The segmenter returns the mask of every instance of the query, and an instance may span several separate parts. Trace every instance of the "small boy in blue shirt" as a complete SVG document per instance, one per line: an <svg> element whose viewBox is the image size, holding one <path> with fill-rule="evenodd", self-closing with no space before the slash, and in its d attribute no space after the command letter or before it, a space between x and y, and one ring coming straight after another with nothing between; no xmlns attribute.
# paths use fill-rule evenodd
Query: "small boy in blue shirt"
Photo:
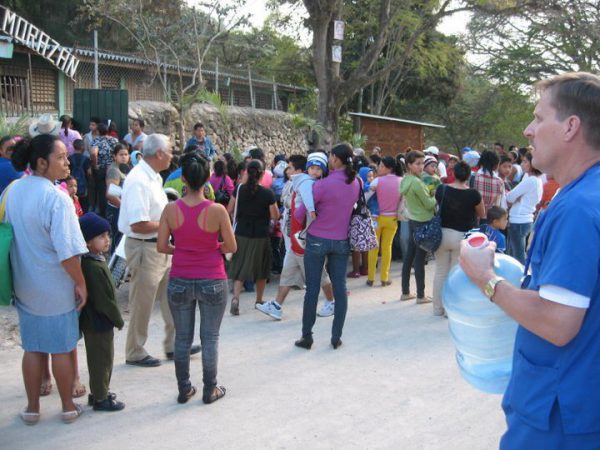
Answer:
<svg viewBox="0 0 600 450"><path fill-rule="evenodd" d="M506 230L508 223L508 212L503 208L496 206L492 206L487 212L487 224L483 224L478 228L473 229L466 233L465 237L467 237L474 232L480 232L485 234L489 240L495 242L497 246L496 248L496 252L501 253L505 253L506 249L506 239L502 231Z"/></svg>

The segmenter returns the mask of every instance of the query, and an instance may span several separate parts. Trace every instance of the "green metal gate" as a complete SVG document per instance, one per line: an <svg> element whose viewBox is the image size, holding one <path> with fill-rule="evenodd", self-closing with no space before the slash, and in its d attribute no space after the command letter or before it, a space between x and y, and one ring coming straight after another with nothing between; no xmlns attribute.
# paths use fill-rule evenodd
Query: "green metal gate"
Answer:
<svg viewBox="0 0 600 450"><path fill-rule="evenodd" d="M97 117L104 121L110 120L116 122L119 136L122 137L128 133L128 90L106 89L74 89L73 108L73 118L80 126L82 134L88 132L88 125L91 117Z"/></svg>

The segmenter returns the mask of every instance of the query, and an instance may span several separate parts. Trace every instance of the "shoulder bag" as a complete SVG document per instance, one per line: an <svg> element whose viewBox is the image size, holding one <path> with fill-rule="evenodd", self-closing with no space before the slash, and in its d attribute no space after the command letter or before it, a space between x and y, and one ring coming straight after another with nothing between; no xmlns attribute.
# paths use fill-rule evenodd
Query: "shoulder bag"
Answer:
<svg viewBox="0 0 600 450"><path fill-rule="evenodd" d="M446 185L443 185L442 190L442 198L437 212L430 221L420 226L415 230L414 237L416 243L419 247L427 252L434 253L439 247L442 240L442 224L441 213L446 189Z"/></svg>
<svg viewBox="0 0 600 450"><path fill-rule="evenodd" d="M218 189L215 193L215 202L216 202L225 206L227 206L230 200L230 196L224 188L225 180L225 176L223 176L221 180L221 182Z"/></svg>
<svg viewBox="0 0 600 450"><path fill-rule="evenodd" d="M352 214L349 229L349 243L352 251L363 252L378 248L379 245L377 239L375 230L371 216L367 206L363 189L362 182L359 181L359 194L357 202Z"/></svg>

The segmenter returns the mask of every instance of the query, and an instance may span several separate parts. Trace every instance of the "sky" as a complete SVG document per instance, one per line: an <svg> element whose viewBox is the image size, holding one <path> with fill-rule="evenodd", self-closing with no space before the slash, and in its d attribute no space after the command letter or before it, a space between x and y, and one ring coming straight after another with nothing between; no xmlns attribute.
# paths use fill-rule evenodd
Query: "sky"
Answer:
<svg viewBox="0 0 600 450"><path fill-rule="evenodd" d="M465 31L470 15L468 12L462 12L446 18L442 21L438 27L439 31L445 34L459 34ZM251 14L250 23L256 27L260 27L268 15L267 4L267 0L253 0L248 2L244 10L244 12Z"/></svg>
<svg viewBox="0 0 600 450"><path fill-rule="evenodd" d="M245 13L250 14L250 22L252 26L260 28L267 17L269 13L267 6L268 0L248 0L245 6L241 13ZM462 12L446 18L442 21L437 29L445 34L459 34L465 31L470 15L470 13ZM308 31L304 35L299 36L300 40L306 45L310 45L310 37ZM191 4L197 3L201 0L186 0ZM223 1L227 4L227 0Z"/></svg>

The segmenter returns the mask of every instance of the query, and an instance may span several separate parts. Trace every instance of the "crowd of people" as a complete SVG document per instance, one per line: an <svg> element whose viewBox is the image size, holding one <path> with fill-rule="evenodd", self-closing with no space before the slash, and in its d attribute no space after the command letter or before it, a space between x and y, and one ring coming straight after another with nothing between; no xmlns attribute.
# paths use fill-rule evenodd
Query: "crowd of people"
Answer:
<svg viewBox="0 0 600 450"><path fill-rule="evenodd" d="M314 343L313 329L317 316L333 316L330 340L333 349L339 349L348 306L346 279L366 276L366 286L375 287L377 273L382 287L393 285L390 270L394 254L402 256L400 300L433 305L433 315L445 316L440 292L451 268L457 264L464 235L475 229L486 234L497 252L506 252L524 264L534 221L558 191L560 185L536 168L530 147L506 149L500 142L482 152L466 147L456 156L433 147L383 156L377 147L368 157L364 151L341 142L330 149L276 156L271 162L258 146L247 149L239 162L230 154L220 154L199 122L180 157L174 155L172 143L162 134L144 134L144 120L134 119L131 132L120 141L107 122L93 117L84 136L73 130L70 117L62 117L60 125L43 116L30 131L31 138L5 136L0 141L0 188L6 197L6 220L14 229L11 259L24 356L23 373L29 405L20 415L26 424L36 424L40 417L39 397L49 393L48 353L62 402L64 422L74 422L83 411L72 396L81 394L76 349L81 329L86 344L90 384L89 404L99 411L119 411L125 407L109 389L113 360L113 329L124 327L106 260L122 237L129 271L129 318L126 343L126 364L154 368L162 363L145 349L152 306L158 300L165 326L164 356L174 361L180 403L185 403L197 392L190 380L190 355L202 351L204 403L212 403L225 395L226 389L217 383L218 333L228 302L228 279L233 281L229 313L239 316L241 290L255 291L255 309L281 321L284 301L293 287L305 288L301 335L294 345L309 350ZM362 202L369 212L369 225L376 239L376 248L351 247L349 236ZM439 215L443 235L436 252L428 252L413 239L416 231ZM434 261L433 297L426 296L425 265ZM265 285L278 275L279 283L276 299L264 299ZM196 304L200 311L200 346L193 344ZM325 302L318 308L319 291L324 290ZM410 292L412 272L416 282L416 292ZM346 273L351 255L353 269ZM168 190L175 196L169 203Z"/></svg>

